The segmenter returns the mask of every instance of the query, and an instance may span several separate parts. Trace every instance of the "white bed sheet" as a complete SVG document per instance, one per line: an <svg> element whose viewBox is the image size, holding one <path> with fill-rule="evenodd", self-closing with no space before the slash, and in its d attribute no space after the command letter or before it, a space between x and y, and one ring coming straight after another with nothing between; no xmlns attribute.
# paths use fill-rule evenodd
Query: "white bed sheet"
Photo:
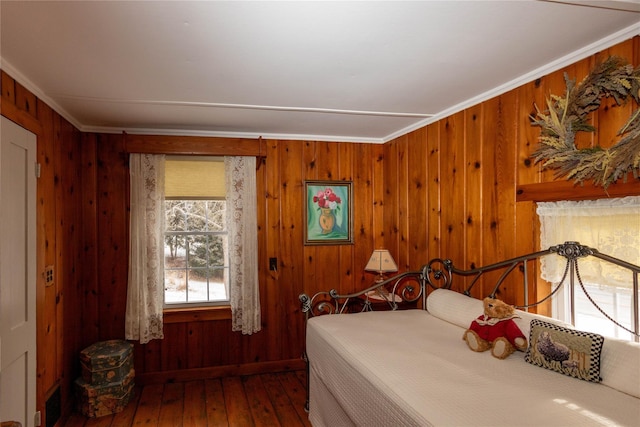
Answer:
<svg viewBox="0 0 640 427"><path fill-rule="evenodd" d="M310 319L307 328L307 352L310 362L310 419L315 427L352 425L373 426L552 426L618 425L640 426L640 400L601 384L590 383L528 364L524 360L524 353L517 352L503 360L494 359L488 352L478 353L469 350L462 338L464 329L437 318L422 310L408 310L320 316Z"/></svg>

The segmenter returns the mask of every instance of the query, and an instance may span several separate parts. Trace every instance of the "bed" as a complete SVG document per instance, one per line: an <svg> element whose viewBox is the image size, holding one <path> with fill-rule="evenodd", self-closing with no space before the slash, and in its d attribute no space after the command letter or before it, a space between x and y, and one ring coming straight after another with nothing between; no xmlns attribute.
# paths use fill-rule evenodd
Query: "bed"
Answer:
<svg viewBox="0 0 640 427"><path fill-rule="evenodd" d="M542 251L472 270L459 270L448 260L434 259L419 271L404 273L383 283L390 294L379 293L377 285L354 294L341 295L335 291L299 295L306 318L306 356L309 376L308 401L309 419L314 426L531 426L640 425L640 345L638 341L638 279L640 267L608 256L575 242L568 242ZM600 368L590 380L579 379L559 371L535 365L531 340L527 352L517 352L502 360L469 350L462 338L464 331L483 309L482 301L469 296L471 290L486 272L502 271L491 294L495 295L513 271L524 272L523 277L529 277L529 265L540 257L554 253L567 259L567 272L579 271L579 260L590 256L602 259L628 271L633 290L631 333L635 342L604 337L596 354L591 350L589 362ZM571 335L580 334L570 324L519 309L517 323L525 335L539 342L544 334L537 333L540 325ZM570 274L569 280L551 291L556 293L560 286L581 286L579 275ZM452 282L463 277L468 285L462 293L451 290ZM570 360L563 362L561 369L571 369ZM400 309L404 304L414 304L418 308Z"/></svg>

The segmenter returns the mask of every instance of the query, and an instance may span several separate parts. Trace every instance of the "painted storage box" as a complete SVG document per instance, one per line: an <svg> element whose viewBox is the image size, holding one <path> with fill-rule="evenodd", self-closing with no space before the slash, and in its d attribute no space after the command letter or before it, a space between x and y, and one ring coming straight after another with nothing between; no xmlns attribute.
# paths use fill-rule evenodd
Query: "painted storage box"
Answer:
<svg viewBox="0 0 640 427"><path fill-rule="evenodd" d="M80 356L82 375L83 380L88 384L97 385L106 384L123 381L130 372L133 367L133 344L123 340L110 340L96 343L86 348L80 352Z"/></svg>
<svg viewBox="0 0 640 427"><path fill-rule="evenodd" d="M97 385L89 384L80 376L75 382L77 411L85 416L93 418L117 413L122 411L132 398L134 391L134 379L135 373L133 367L122 381Z"/></svg>

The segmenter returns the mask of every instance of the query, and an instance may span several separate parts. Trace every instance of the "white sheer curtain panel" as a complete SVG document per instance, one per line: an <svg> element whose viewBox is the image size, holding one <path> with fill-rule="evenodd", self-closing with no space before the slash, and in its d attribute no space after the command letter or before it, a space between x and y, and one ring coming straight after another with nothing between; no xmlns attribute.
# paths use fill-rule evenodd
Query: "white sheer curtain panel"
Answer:
<svg viewBox="0 0 640 427"><path fill-rule="evenodd" d="M541 224L540 244L541 250L568 241L577 241L581 244L592 247L603 253L623 260L633 264L640 264L640 195L621 198L578 201L542 202L537 204L537 211ZM592 257L580 261L580 274L585 281L594 284L627 287L631 287L631 279L628 272ZM541 277L549 282L558 283L563 276L566 260L562 257L550 255L541 258Z"/></svg>
<svg viewBox="0 0 640 427"><path fill-rule="evenodd" d="M225 175L227 205L226 212L229 246L229 284L230 302L232 313L232 331L240 331L244 334L252 334L261 330L261 315L258 276L257 219L256 174L256 157L242 156L225 157Z"/></svg>
<svg viewBox="0 0 640 427"><path fill-rule="evenodd" d="M130 247L128 285L125 326L125 339L138 340L143 344L153 339L163 339L164 256L163 251L164 220L165 216L164 205L164 155L130 154Z"/></svg>

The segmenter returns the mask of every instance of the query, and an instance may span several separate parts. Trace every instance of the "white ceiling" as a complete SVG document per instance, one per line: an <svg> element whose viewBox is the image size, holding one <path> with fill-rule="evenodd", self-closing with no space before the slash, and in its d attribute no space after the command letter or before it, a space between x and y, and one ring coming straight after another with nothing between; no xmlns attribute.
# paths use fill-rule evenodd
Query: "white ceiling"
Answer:
<svg viewBox="0 0 640 427"><path fill-rule="evenodd" d="M0 5L0 66L82 131L177 134L342 141L384 142L639 34L640 30L640 4L638 0L583 1L579 2L519 1L260 2L228 1L2 1Z"/></svg>

